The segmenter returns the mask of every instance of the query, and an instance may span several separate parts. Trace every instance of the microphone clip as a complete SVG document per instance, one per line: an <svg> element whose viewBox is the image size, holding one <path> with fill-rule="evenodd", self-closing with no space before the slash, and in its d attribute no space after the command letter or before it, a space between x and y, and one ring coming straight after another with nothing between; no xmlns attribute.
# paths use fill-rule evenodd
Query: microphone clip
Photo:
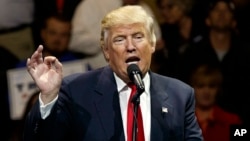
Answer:
<svg viewBox="0 0 250 141"><path fill-rule="evenodd" d="M140 98L139 98L141 94L145 91L145 88L143 87L139 87L141 86L136 85L137 90L135 95L132 97L131 102L135 104L138 103L140 103Z"/></svg>

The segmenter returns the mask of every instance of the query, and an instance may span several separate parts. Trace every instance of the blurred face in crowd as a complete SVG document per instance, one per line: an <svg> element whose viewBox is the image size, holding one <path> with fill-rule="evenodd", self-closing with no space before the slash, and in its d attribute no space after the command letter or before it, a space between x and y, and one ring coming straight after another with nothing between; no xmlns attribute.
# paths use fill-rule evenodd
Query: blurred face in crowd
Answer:
<svg viewBox="0 0 250 141"><path fill-rule="evenodd" d="M233 13L228 4L228 3L222 1L218 1L215 6L211 10L207 19L206 20L206 24L212 28L217 30L220 31L230 30L234 28L236 25L236 21L235 21Z"/></svg>
<svg viewBox="0 0 250 141"><path fill-rule="evenodd" d="M164 19L164 21L170 24L175 24L179 22L182 18L184 16L184 12L183 8L172 0L161 0L159 4L160 6L160 11Z"/></svg>
<svg viewBox="0 0 250 141"><path fill-rule="evenodd" d="M194 89L195 90L196 106L197 107L204 109L208 109L212 108L215 104L216 103L217 95L220 93L222 81L223 81L223 76L219 68L217 67L212 66L204 64L197 67L192 73L190 77L190 83Z"/></svg>
<svg viewBox="0 0 250 141"><path fill-rule="evenodd" d="M129 81L129 78L127 76L127 68L130 64L134 63L138 65L143 74L144 74L148 71L150 66L152 53L155 51L155 47L152 44L149 39L148 32L146 32L146 30L145 26L141 23L134 23L136 24L131 24L125 25L127 24L112 27L109 32L108 34L107 42L108 46L105 50L105 55L108 60L111 67L117 75L123 79L124 80Z"/></svg>
<svg viewBox="0 0 250 141"><path fill-rule="evenodd" d="M221 86L222 80L222 75L219 69L205 65L200 65L202 66L197 67L195 71L192 73L191 78L191 84L195 90L196 106L203 109L208 109L213 107L216 102L217 96L219 94Z"/></svg>
<svg viewBox="0 0 250 141"><path fill-rule="evenodd" d="M57 55L60 54L68 49L69 40L70 38L71 27L70 22L62 21L55 18L49 18L46 23L46 24L45 28L42 29L41 34L42 40L44 41L45 49L53 55Z"/></svg>
<svg viewBox="0 0 250 141"><path fill-rule="evenodd" d="M217 92L218 94L219 89L217 85L211 82L210 83L210 78L206 77L200 79L195 83L194 87L196 95L196 102L197 106L205 108L209 108L209 107L213 106L216 100Z"/></svg>

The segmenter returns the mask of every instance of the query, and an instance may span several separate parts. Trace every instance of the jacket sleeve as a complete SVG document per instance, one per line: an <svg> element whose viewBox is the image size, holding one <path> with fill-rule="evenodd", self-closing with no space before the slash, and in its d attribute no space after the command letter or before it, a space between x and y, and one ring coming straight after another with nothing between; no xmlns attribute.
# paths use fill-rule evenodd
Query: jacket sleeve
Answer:
<svg viewBox="0 0 250 141"><path fill-rule="evenodd" d="M58 99L55 103L51 110L51 112L49 116L45 119L41 119L40 106L38 100L29 113L26 118L23 135L23 139L26 141L63 141L76 140L83 139L84 134L86 131L87 127L86 127L88 122L90 118L88 112L85 111L74 103L70 96L68 86L67 84L66 86L62 87L60 91Z"/></svg>
<svg viewBox="0 0 250 141"><path fill-rule="evenodd" d="M203 141L202 131L201 130L198 124L197 119L195 113L195 103L194 90L192 87L189 98L186 103L185 116L185 141Z"/></svg>

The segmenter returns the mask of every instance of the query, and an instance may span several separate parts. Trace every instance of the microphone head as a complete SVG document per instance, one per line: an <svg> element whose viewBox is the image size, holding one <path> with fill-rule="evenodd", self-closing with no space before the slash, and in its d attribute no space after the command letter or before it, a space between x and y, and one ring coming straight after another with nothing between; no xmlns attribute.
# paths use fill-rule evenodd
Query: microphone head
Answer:
<svg viewBox="0 0 250 141"><path fill-rule="evenodd" d="M134 81L134 76L133 78L134 74L139 74L142 78L142 73L138 66L135 64L130 64L127 68L127 72L129 77L132 82Z"/></svg>

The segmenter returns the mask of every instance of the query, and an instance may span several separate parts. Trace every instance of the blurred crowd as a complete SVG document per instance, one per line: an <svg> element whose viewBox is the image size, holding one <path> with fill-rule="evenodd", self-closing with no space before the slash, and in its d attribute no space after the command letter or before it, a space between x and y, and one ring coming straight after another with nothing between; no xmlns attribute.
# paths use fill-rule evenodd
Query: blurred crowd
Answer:
<svg viewBox="0 0 250 141"><path fill-rule="evenodd" d="M27 112L31 108L34 99L36 100L38 93L34 93L27 105L27 108L21 120L14 120L10 118L10 113L8 89L8 85L6 72L10 69L25 67L27 59L40 44L44 46L44 55L47 56L51 55L55 56L62 62L71 61L81 59L87 60L89 70L98 68L107 65L102 53L100 46L100 23L102 18L107 12L124 5L140 5L154 17L155 23L154 30L157 38L156 51L153 56L151 70L157 73L167 76L177 78L189 84L194 88L196 96L196 113L199 124L203 132L205 141L229 141L230 127L234 125L241 125L250 129L250 111L248 107L250 106L250 100L248 97L250 85L250 18L247 17L250 13L250 0L152 0L113 0L22 0L18 1L0 0L0 76L1 82L0 87L1 97L0 108L2 115L0 119L1 125L6 125L3 132L0 140L7 141L21 141L22 131L22 126Z"/></svg>

